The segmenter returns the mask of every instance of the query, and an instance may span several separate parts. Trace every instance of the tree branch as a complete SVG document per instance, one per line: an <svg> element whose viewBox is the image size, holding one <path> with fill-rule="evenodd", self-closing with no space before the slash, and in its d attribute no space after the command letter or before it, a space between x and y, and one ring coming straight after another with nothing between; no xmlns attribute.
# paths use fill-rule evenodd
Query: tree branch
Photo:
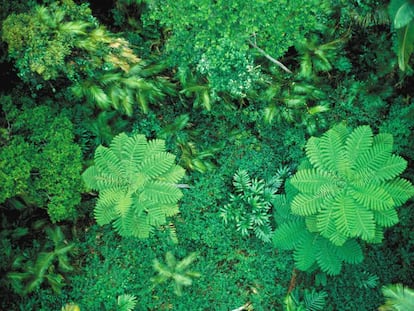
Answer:
<svg viewBox="0 0 414 311"><path fill-rule="evenodd" d="M253 47L257 49L262 55L275 64L281 68L285 71L289 73L292 73L285 65L268 54L262 49L258 47L255 43L250 40L248 40L248 43Z"/></svg>

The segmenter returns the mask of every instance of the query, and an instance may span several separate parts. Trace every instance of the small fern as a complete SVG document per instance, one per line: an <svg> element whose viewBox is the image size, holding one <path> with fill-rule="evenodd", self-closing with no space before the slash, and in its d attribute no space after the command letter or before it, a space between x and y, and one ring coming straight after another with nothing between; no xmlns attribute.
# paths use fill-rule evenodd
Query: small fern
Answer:
<svg viewBox="0 0 414 311"><path fill-rule="evenodd" d="M121 311L131 311L134 309L137 302L137 300L136 296L127 294L123 294L123 295L118 296L117 301L118 309L116 310Z"/></svg>
<svg viewBox="0 0 414 311"><path fill-rule="evenodd" d="M184 169L174 163L175 159L174 155L165 152L165 144L163 140L157 140L147 141L145 136L137 134L131 137L122 132L112 140L110 147L99 146L95 153L95 164L87 169L82 176L87 186L92 189L100 192L99 198L95 207L94 213L98 224L103 225L113 222L113 226L121 236L134 236L140 238L147 238L152 228L166 223L166 217L172 216L178 213L177 201L183 196L176 183L184 176Z"/></svg>
<svg viewBox="0 0 414 311"><path fill-rule="evenodd" d="M236 230L240 232L243 236L248 236L253 232L257 238L265 242L270 242L272 233L271 220L271 214L272 204L276 199L278 195L275 194L283 183L283 179L290 174L285 170L280 170L278 175L273 177L269 182L259 179L252 179L246 170L239 169L235 174L233 178L233 184L236 194L230 194L230 203L222 207L220 215L224 223L235 222L236 226Z"/></svg>

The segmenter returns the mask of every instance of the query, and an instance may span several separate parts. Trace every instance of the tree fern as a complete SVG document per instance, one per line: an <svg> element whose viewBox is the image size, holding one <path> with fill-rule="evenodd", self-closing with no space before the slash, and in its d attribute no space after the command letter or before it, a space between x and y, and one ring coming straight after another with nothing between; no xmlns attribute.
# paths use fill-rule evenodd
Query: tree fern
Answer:
<svg viewBox="0 0 414 311"><path fill-rule="evenodd" d="M94 214L98 224L103 225L113 222L114 228L123 236L133 236L147 238L152 228L166 223L166 217L172 216L178 213L177 201L182 197L182 193L176 184L184 175L184 170L174 163L175 157L165 151L164 140L147 141L144 136L139 134L129 137L124 132L114 138L109 147L99 146L95 153L95 164L87 169L82 175L87 187L99 191L99 197L95 207Z"/></svg>
<svg viewBox="0 0 414 311"><path fill-rule="evenodd" d="M380 134L375 137L368 126L361 126L350 132L346 127L338 125L319 138L311 137L306 146L306 153L308 157L293 177L287 182L285 202L290 205L291 217L284 216L273 236L274 245L282 249L293 250L296 267L301 270L310 270L317 266L327 273L334 275L340 273L343 263L357 264L363 260L363 254L357 239L362 239L369 243L377 243L382 241L384 229L398 223L397 207L404 203L414 195L414 188L410 182L397 176L406 168L406 161L400 157L392 154L393 137L389 134Z"/></svg>
<svg viewBox="0 0 414 311"><path fill-rule="evenodd" d="M338 125L319 138L313 137L307 143L306 152L313 169L300 169L291 179L291 184L300 191L293 199L291 207L294 214L307 217L315 215L318 223L319 233L326 237L339 246L345 242L347 238L361 238L366 241L373 239L382 228L395 224L398 219L394 213L388 211L393 210L414 195L414 188L411 183L397 177L406 168L406 161L402 158L391 153L393 140L391 134L381 134L374 136L371 129L367 126L361 126L350 132L343 125ZM340 239L332 232L338 232L346 239Z"/></svg>

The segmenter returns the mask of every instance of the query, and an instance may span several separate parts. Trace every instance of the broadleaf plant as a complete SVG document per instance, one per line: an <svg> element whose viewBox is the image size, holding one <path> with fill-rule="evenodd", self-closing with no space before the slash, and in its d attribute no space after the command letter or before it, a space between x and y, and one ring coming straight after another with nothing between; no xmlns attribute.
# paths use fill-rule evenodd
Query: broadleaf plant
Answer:
<svg viewBox="0 0 414 311"><path fill-rule="evenodd" d="M182 192L176 183L183 177L185 172L183 168L175 164L175 156L165 151L165 141L158 139L147 141L144 135L136 134L130 137L123 132L114 138L109 147L99 146L95 153L95 164L87 169L82 176L87 186L92 189L99 191L99 197L94 210L95 217L100 226L113 222L114 229L122 236L134 236L140 238L147 238L153 227L159 226L166 223L166 217L178 214L178 201L182 196Z"/></svg>

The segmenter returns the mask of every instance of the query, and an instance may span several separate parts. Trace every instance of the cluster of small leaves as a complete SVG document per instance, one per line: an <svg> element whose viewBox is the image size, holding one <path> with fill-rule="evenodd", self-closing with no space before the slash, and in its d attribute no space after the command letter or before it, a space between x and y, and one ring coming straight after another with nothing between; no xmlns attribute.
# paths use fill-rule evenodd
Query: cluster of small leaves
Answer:
<svg viewBox="0 0 414 311"><path fill-rule="evenodd" d="M283 179L289 176L289 171L283 169L270 181L266 183L263 179L251 178L246 170L239 169L235 174L233 178L233 185L235 189L235 194L230 194L230 203L223 206L219 212L225 224L235 222L236 226L236 230L240 232L242 236L249 236L252 230L256 237L265 242L270 242L272 233L271 218L272 201L273 201L279 188L283 184Z"/></svg>
<svg viewBox="0 0 414 311"><path fill-rule="evenodd" d="M0 199L0 203L16 196L21 197L27 205L34 205L40 208L46 208L52 222L73 218L76 214L76 207L81 200L80 194L83 189L81 185L80 173L82 168L81 159L81 151L78 145L74 143L74 137L72 123L62 114L57 114L48 105L40 105L34 108L27 107L22 110L16 109L10 99L2 98L4 111L7 117L10 127L5 129L7 135L2 143L2 148L0 152L0 175L4 181Z"/></svg>
<svg viewBox="0 0 414 311"><path fill-rule="evenodd" d="M298 42L304 40L306 34L315 28L321 18L326 15L329 8L328 2L310 1L303 3L292 3L287 4L262 1L241 1L237 0L227 1L183 1L151 1L149 14L153 19L158 20L165 27L172 29L172 34L167 41L167 50L172 64L184 70L188 68L206 75L213 90L223 90L238 96L243 95L251 88L258 79L258 72L254 62L254 58L261 55L249 46L248 41L253 35L257 45L273 57L278 58L284 55L288 49Z"/></svg>
<svg viewBox="0 0 414 311"><path fill-rule="evenodd" d="M324 309L326 303L325 299L328 295L325 291L318 292L314 289L310 290L306 289L303 294L303 298L301 300L299 296L299 291L297 290L287 295L285 299L285 310L290 311L319 311Z"/></svg>
<svg viewBox="0 0 414 311"><path fill-rule="evenodd" d="M21 295L25 295L37 289L46 280L54 291L59 293L64 285L65 280L61 273L73 271L73 267L70 263L70 254L75 250L75 244L67 242L60 227L57 226L44 228L49 240L44 244L40 252L35 255L24 252L13 259L12 267L12 271L8 273L6 277L10 282L12 287L15 292Z"/></svg>

